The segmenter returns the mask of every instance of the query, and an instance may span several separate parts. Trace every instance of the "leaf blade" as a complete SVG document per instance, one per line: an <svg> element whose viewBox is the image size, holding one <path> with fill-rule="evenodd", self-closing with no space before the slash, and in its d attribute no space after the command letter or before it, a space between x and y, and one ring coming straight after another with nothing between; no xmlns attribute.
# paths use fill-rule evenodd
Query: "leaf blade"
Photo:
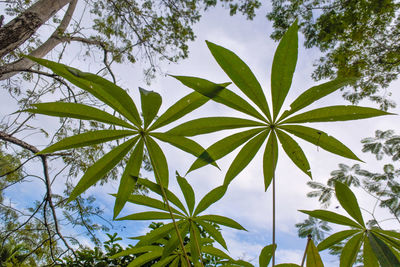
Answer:
<svg viewBox="0 0 400 267"><path fill-rule="evenodd" d="M149 91L139 87L140 94L141 98L141 103L142 111L144 122L144 128L145 130L149 126L156 116L158 112L162 102L161 96L157 93L153 91Z"/></svg>
<svg viewBox="0 0 400 267"><path fill-rule="evenodd" d="M223 185L218 187L217 187L212 190L203 197L200 201L195 210L193 214L196 215L197 215L206 209L211 205L216 202L223 197L226 192L227 188L227 187Z"/></svg>
<svg viewBox="0 0 400 267"><path fill-rule="evenodd" d="M349 188L348 186L340 182L336 182L335 184L335 188L336 196L338 200L341 205L352 218L365 228L365 224L362 216L361 211L356 198L354 194Z"/></svg>
<svg viewBox="0 0 400 267"><path fill-rule="evenodd" d="M340 257L340 267L345 267L352 266L356 260L358 249L359 251L362 241L364 233L360 233L358 234L353 236L346 244L343 249L343 251Z"/></svg>
<svg viewBox="0 0 400 267"><path fill-rule="evenodd" d="M344 216L337 213L332 212L324 210L312 210L314 211L298 210L301 212L309 215L316 218L333 223L347 226L354 227L358 229L362 229L362 228L359 224L352 220Z"/></svg>
<svg viewBox="0 0 400 267"><path fill-rule="evenodd" d="M264 182L265 190L266 192L271 182L274 177L278 158L278 145L275 132L271 132L269 136L263 157L263 168Z"/></svg>

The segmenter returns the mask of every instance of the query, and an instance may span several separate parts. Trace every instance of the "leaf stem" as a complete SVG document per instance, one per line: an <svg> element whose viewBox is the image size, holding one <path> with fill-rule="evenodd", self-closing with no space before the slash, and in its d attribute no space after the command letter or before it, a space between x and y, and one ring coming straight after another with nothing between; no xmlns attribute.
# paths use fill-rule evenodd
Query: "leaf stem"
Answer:
<svg viewBox="0 0 400 267"><path fill-rule="evenodd" d="M276 214L275 205L276 207L275 198L275 171L274 169L272 180L272 199L273 197L272 204L273 202L272 215L273 222L272 229L272 242L273 248L276 248L275 231L276 231L275 227L276 219ZM273 249L272 262L272 266L274 267L275 265L275 253L276 249ZM273 157L272 157L273 159L275 158Z"/></svg>
<svg viewBox="0 0 400 267"><path fill-rule="evenodd" d="M305 266L304 265L305 259L306 259L307 251L309 244L311 240L312 236L310 234L306 237L308 238L306 246L302 260L301 265L301 267Z"/></svg>

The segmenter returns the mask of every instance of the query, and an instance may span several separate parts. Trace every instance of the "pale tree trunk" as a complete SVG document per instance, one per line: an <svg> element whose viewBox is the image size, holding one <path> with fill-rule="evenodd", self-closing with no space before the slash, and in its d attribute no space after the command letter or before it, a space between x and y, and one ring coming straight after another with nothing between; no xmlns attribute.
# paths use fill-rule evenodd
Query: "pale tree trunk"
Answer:
<svg viewBox="0 0 400 267"><path fill-rule="evenodd" d="M70 4L61 22L50 38L29 54L32 56L42 58L56 46L63 41L61 36L69 25L77 4L77 0L40 0L20 15L5 25L4 27L0 28L0 58L17 48L33 35L38 29L42 25L67 4ZM33 66L33 62L26 58L23 58L0 67L0 80L8 79L18 73L19 71L28 69Z"/></svg>

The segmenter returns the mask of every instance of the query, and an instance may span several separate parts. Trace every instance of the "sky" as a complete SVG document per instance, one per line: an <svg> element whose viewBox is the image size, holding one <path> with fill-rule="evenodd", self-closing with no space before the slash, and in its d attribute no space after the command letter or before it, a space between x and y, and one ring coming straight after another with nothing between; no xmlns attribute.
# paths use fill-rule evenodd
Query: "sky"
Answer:
<svg viewBox="0 0 400 267"><path fill-rule="evenodd" d="M115 66L118 83L122 88L129 88L129 92L136 103L140 103L138 86L160 93L164 100L159 115L176 101L192 91L167 74L202 77L217 83L230 81L227 76L218 65L207 48L204 40L208 40L233 51L248 64L262 86L270 104L270 79L272 60L277 44L269 38L273 25L264 17L269 8L264 6L252 22L239 15L230 17L229 11L222 8L210 9L194 27L197 37L196 41L189 44L190 50L189 58L177 64L161 64L162 73L149 85L145 83L141 65ZM259 253L263 247L271 243L272 211L272 197L271 190L264 192L262 168L262 153L260 151L246 169L239 174L231 184L225 196L207 211L211 214L218 214L234 219L246 228L247 232L223 228L223 233L232 257L248 260L257 266ZM297 210L301 209L310 210L320 208L316 200L306 198L306 193L311 190L305 183L311 179L294 165L280 147L276 174L277 190L277 263L292 262L300 264L307 240L297 238L297 230L294 225L304 220L306 216ZM360 139L374 135L375 130L396 129L394 125L399 125L400 120L398 116L386 116L373 119L324 124L318 122L308 126L323 130L341 141L365 162L360 165L372 171L380 171L384 162L376 162L373 156L361 153ZM292 101L305 90L317 84L310 77L313 70L313 64L321 55L319 51L314 49L306 49L302 46L303 37L299 34L299 57L291 89L282 108L287 109ZM218 162L221 171L209 165L190 173L186 177L195 190L197 202L209 191L222 184L225 173L239 150L239 148ZM300 140L296 139L303 149L310 163L314 181L325 183L330 177L330 172L338 168L339 163L352 165L358 162L339 157ZM170 175L170 190L182 197L174 178L175 171L185 174L195 158L166 144L161 145L168 160ZM118 188L118 183L110 183L103 187L98 187L88 190L88 194L95 194L108 219L112 218L113 199L107 193L114 193ZM187 117L182 118L179 123L196 117L215 116L245 116L211 101ZM149 222L117 222L115 230L125 237L143 234ZM341 92L337 92L311 105L311 108L347 104L341 96ZM205 147L235 131L225 131L193 138ZM15 111L15 105L4 91L0 91L0 114L4 115ZM85 71L94 71L93 65L84 63L78 58L70 56L64 62ZM361 206L368 208L374 203L361 192L356 192ZM322 253L325 266L338 266L338 258ZM122 213L124 215L143 210L139 207L127 204ZM27 194L26 198L37 193L32 188L33 183L24 185L21 190ZM399 94L394 90L400 83L396 81L390 86L389 91L393 91L393 99L397 101ZM51 125L52 119L39 116L36 122ZM62 192L64 183L54 184L55 191ZM233 84L229 88L239 95L244 96ZM360 103L366 106L373 106L368 101ZM153 174L144 172L144 176L151 178ZM398 107L390 111L399 114ZM344 213L340 208L334 212Z"/></svg>

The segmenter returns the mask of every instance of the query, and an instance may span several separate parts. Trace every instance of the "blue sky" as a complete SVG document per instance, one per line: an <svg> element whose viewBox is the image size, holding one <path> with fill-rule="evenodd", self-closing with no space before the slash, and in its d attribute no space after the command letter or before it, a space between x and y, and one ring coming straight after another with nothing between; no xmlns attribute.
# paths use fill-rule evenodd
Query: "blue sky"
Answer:
<svg viewBox="0 0 400 267"><path fill-rule="evenodd" d="M270 103L270 74L273 56L277 44L268 37L272 30L272 24L264 17L269 7L262 7L253 21L248 21L239 15L230 18L228 11L221 8L211 9L193 29L197 36L196 41L190 44L190 54L188 59L176 64L162 64L161 68L165 72L157 77L150 86L146 84L143 78L141 64L115 67L119 86L130 89L131 96L139 103L138 86L161 93L163 99L162 112L181 97L191 92L177 81L164 74L175 74L202 77L218 83L230 80L220 68L206 47L205 40L219 44L235 52L248 64L262 85ZM251 163L232 183L223 199L211 207L209 212L230 217L236 220L250 231L246 232L223 229L231 255L249 260L257 266L259 253L262 247L271 243L271 191L264 192L261 160L263 156L259 153ZM277 182L277 238L278 244L277 263L290 262L300 263L306 241L298 238L294 224L300 222L306 217L296 210L320 208L317 201L307 199L305 195L309 190L305 183L310 180L281 151L276 174ZM377 163L372 156L361 153L360 139L374 135L376 129L391 129L400 122L398 116L388 116L372 119L349 122L311 125L331 134L348 146L367 163L363 167L379 172L383 162ZM291 90L284 104L283 109L302 92L317 83L311 80L310 76L313 70L313 64L320 55L319 51L312 49L305 50L302 46L303 40L300 34L299 58ZM340 163L351 165L357 162L339 157L302 141L298 140L307 155L315 181L324 182L329 178L329 174ZM221 171L209 166L188 174L187 179L195 189L197 201L210 190L222 184L224 175L238 150L219 161ZM171 191L180 192L175 183L174 174L176 170L184 174L195 158L166 145L162 145L169 163L171 186ZM111 220L113 200L108 194L116 192L118 183L112 183L105 186L90 189L89 193L95 194L105 212L105 217ZM208 103L192 114L190 118L209 116L244 116L216 103ZM149 223L125 223L117 223L117 229L123 236L133 236L144 233ZM64 62L86 71L95 71L96 64L87 64L73 56L73 48ZM205 147L227 135L227 131L196 137L197 141ZM335 104L346 104L338 92L314 104L312 108ZM1 91L0 95L4 102L0 106L1 115L15 112L12 101L7 100L8 95ZM327 266L337 266L336 258L324 254L323 258ZM359 192L361 206L368 207L372 203L370 199ZM122 214L128 214L142 209L128 204ZM37 123L50 125L52 120L38 115ZM22 190L33 193L34 183L25 184ZM55 192L63 192L63 182L55 185ZM388 90L395 89L400 83L394 82ZM37 142L45 144L47 140L33 139ZM232 84L229 88L242 95ZM399 94L394 92L393 99L398 99ZM143 172L148 178L152 177L150 173ZM180 122L188 120L185 116ZM363 101L363 105L372 105ZM397 108L391 112L399 112Z"/></svg>

